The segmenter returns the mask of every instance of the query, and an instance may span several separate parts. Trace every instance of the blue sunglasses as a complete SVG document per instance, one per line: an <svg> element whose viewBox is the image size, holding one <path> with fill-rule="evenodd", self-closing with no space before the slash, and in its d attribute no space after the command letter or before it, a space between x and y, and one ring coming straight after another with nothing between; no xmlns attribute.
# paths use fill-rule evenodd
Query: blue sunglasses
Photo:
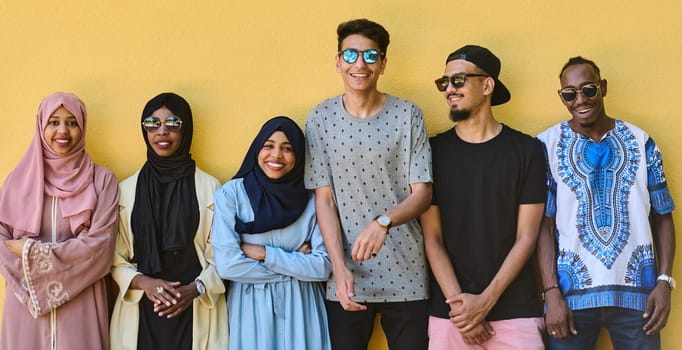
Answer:
<svg viewBox="0 0 682 350"><path fill-rule="evenodd" d="M341 56L344 61L350 64L355 63L358 59L361 53L365 63L369 64L373 64L377 62L379 58L384 56L384 53L378 51L374 49L370 49L363 51L359 51L355 49L350 48L339 52L338 54Z"/></svg>

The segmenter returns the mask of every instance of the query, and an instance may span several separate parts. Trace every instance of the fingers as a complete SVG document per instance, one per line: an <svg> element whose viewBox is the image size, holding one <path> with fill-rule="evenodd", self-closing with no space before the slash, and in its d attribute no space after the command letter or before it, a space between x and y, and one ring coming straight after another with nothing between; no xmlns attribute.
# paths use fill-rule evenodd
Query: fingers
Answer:
<svg viewBox="0 0 682 350"><path fill-rule="evenodd" d="M547 328L547 333L552 337L558 339L563 339L568 338L571 334L571 333L570 327L567 322L562 322L562 323L550 325L548 323Z"/></svg>
<svg viewBox="0 0 682 350"><path fill-rule="evenodd" d="M449 314L450 315L450 319L451 323L455 326L463 333L469 332L473 328L474 324L470 323L468 319L462 315L458 314L454 314L451 310Z"/></svg>
<svg viewBox="0 0 682 350"><path fill-rule="evenodd" d="M376 257L376 254L379 250L379 248L368 242L364 241L357 240L353 246L352 252L351 256L354 261L361 262L369 260L374 257Z"/></svg>
<svg viewBox="0 0 682 350"><path fill-rule="evenodd" d="M347 311L363 311L367 309L368 308L364 305L360 304L349 299L344 303L342 303L342 307Z"/></svg>
<svg viewBox="0 0 682 350"><path fill-rule="evenodd" d="M487 338L491 337L491 336L495 335L495 332L493 328L489 323L484 321L485 322L482 322L484 328L487 332L488 336Z"/></svg>
<svg viewBox="0 0 682 350"><path fill-rule="evenodd" d="M464 293L461 293L448 298L447 297L446 303L450 304L463 303Z"/></svg>
<svg viewBox="0 0 682 350"><path fill-rule="evenodd" d="M169 305L167 305L164 303L156 303L155 302L153 311L156 313L159 313L169 309L170 308L174 306L173 304Z"/></svg>
<svg viewBox="0 0 682 350"><path fill-rule="evenodd" d="M368 309L366 306L356 302L351 299L355 296L354 291L354 282L351 271L346 271L345 278L342 280L337 278L337 290L336 294L343 309L347 311L360 311Z"/></svg>
<svg viewBox="0 0 682 350"><path fill-rule="evenodd" d="M573 317L573 313L569 311L568 318L568 330L570 333L570 335L577 335L578 333L578 332L575 325ZM568 336L568 335L569 334L565 335Z"/></svg>
<svg viewBox="0 0 682 350"><path fill-rule="evenodd" d="M167 282L164 284L164 288L169 295L174 296L176 297L174 298L179 298L181 295L180 291L176 288L182 284L179 282Z"/></svg>
<svg viewBox="0 0 682 350"><path fill-rule="evenodd" d="M547 321L547 333L551 336L557 339L566 339L570 337L578 334L577 330L575 326L573 318L573 315L570 311L566 316L561 318L559 322L553 322Z"/></svg>
<svg viewBox="0 0 682 350"><path fill-rule="evenodd" d="M180 315L191 303L193 299L185 297L182 301L176 304L170 306L164 309L160 309L158 312L159 317L173 318Z"/></svg>
<svg viewBox="0 0 682 350"><path fill-rule="evenodd" d="M167 306L177 303L177 300L170 294L166 291L165 287L159 285L155 287L151 293L147 292L149 299L156 304L164 304Z"/></svg>
<svg viewBox="0 0 682 350"><path fill-rule="evenodd" d="M361 262L366 261L376 256L383 245L386 238L386 229L378 225L377 221L372 221L360 234L355 241L352 249L351 256L354 261Z"/></svg>
<svg viewBox="0 0 682 350"><path fill-rule="evenodd" d="M359 311L366 310L367 307L354 301L351 299L353 295L354 294L345 293L341 293L337 292L337 296L339 300L339 302L344 310L349 311Z"/></svg>
<svg viewBox="0 0 682 350"><path fill-rule="evenodd" d="M170 318L178 316L185 310L190 306L193 301L193 296L192 291L195 287L191 284L182 286L178 287L178 289L181 293L181 296L177 300L177 302L171 305L159 304L155 305L154 311L158 313L159 317L163 317Z"/></svg>
<svg viewBox="0 0 682 350"><path fill-rule="evenodd" d="M670 311L670 290L668 286L663 283L659 283L650 294L647 299L647 302L643 318L647 319L646 323L643 327L643 329L647 335L654 335L661 331L667 323Z"/></svg>
<svg viewBox="0 0 682 350"><path fill-rule="evenodd" d="M181 295L176 288L180 285L180 282L170 282L158 279L154 279L152 283L148 283L149 287L145 289L145 293L150 300L156 304L164 304L167 306L169 306L177 303L177 300Z"/></svg>
<svg viewBox="0 0 682 350"><path fill-rule="evenodd" d="M460 324L463 326L459 327L461 326L456 326L463 332L467 332L471 331L474 327L474 325L470 323L461 322Z"/></svg>
<svg viewBox="0 0 682 350"><path fill-rule="evenodd" d="M494 335L494 331L488 322L483 321L479 324L475 326L472 330L467 332L461 330L460 332L466 344L471 345L480 345L484 343L490 339Z"/></svg>
<svg viewBox="0 0 682 350"><path fill-rule="evenodd" d="M669 310L664 310L664 308L655 306L647 322L644 326L643 329L647 335L653 335L658 333L664 328L667 323L667 319L669 315Z"/></svg>
<svg viewBox="0 0 682 350"><path fill-rule="evenodd" d="M298 252L305 254L310 254L312 251L311 243L308 241L304 241L297 251Z"/></svg>

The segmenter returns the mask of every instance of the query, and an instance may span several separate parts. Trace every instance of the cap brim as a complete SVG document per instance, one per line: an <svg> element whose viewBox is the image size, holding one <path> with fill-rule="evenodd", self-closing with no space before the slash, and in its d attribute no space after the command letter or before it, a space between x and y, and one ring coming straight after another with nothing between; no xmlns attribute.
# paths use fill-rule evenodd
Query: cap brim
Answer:
<svg viewBox="0 0 682 350"><path fill-rule="evenodd" d="M503 104L507 102L512 98L510 92L502 82L498 79L494 79L495 81L495 85L493 93L491 99L491 105L494 106Z"/></svg>

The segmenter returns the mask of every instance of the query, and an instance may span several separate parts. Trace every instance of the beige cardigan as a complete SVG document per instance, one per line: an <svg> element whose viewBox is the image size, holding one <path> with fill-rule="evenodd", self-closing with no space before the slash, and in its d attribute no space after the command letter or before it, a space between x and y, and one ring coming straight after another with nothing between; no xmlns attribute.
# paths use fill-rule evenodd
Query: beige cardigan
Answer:
<svg viewBox="0 0 682 350"><path fill-rule="evenodd" d="M221 185L214 177L196 168L195 179L200 215L198 230L194 240L194 245L203 270L198 277L206 286L206 293L193 301L193 350L206 349L227 349L228 343L227 309L224 284L216 271L212 245L210 243L210 233L212 222L214 202L214 193ZM112 275L119 287L120 291L115 303L110 328L110 344L112 350L136 350L139 320L139 312L138 303L144 294L142 290L129 288L131 281L139 272L131 261L133 254L133 236L129 226L135 197L135 189L139 171L120 183L119 224L115 253L112 270Z"/></svg>

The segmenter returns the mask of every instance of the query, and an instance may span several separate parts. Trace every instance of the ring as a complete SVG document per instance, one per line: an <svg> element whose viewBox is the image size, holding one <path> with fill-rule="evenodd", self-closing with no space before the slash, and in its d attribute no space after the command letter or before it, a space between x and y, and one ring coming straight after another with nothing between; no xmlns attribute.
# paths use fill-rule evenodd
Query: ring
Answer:
<svg viewBox="0 0 682 350"><path fill-rule="evenodd" d="M556 331L552 331L551 334L551 335L555 336L553 335L556 335Z"/></svg>
<svg viewBox="0 0 682 350"><path fill-rule="evenodd" d="M163 294L164 292L164 288L161 286L157 286L156 288L156 292L159 294Z"/></svg>
<svg viewBox="0 0 682 350"><path fill-rule="evenodd" d="M371 253L372 258L373 257L377 257L377 254L375 253Z"/></svg>

